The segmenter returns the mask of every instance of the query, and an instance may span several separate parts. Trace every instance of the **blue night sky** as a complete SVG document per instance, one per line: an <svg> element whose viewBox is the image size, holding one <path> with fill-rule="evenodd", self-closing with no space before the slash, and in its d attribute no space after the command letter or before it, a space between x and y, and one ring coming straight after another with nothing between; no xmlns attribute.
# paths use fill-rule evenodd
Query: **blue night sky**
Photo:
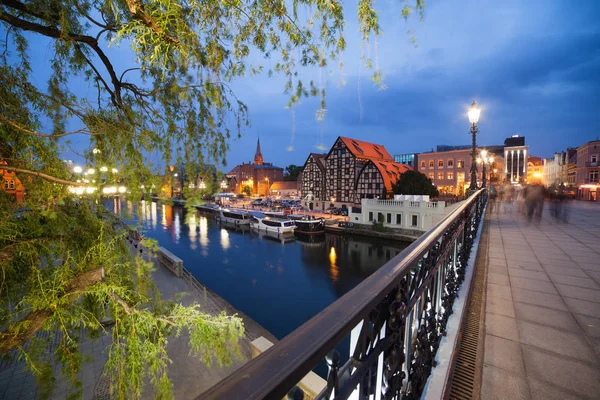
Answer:
<svg viewBox="0 0 600 400"><path fill-rule="evenodd" d="M468 144L470 140L466 111L474 98L482 109L478 145L502 144L505 138L515 134L524 135L532 155L547 157L568 147L575 147L600 135L600 0L457 0L453 1L431 0L427 2L424 21L411 17L407 22L400 17L402 2L380 1L375 5L380 12L383 34L378 40L378 61L385 78L386 90L379 90L370 80L371 71L360 68L361 45L357 30L355 2L345 2L348 23L346 29L348 48L343 57L345 86L340 86L341 75L336 65L322 74L327 91L327 116L321 124L314 117L319 106L318 98L304 99L295 109L295 135L292 134L292 112L285 108L288 98L283 92L284 77L268 78L264 76L240 79L232 84L237 96L249 106L251 125L244 130L242 138L231 141L225 171L242 161L251 161L259 135L265 161L281 166L303 163L310 152L319 152L318 145L323 144L328 150L337 136L342 135L385 145L391 154L429 151L439 144ZM302 80L319 82L319 70L301 70ZM119 70L127 68L129 50L121 48ZM412 30L416 40L416 47L410 41L407 29ZM85 139L74 140L75 147L82 145ZM275 64L266 60L265 69ZM66 158L78 159L71 153Z"/></svg>

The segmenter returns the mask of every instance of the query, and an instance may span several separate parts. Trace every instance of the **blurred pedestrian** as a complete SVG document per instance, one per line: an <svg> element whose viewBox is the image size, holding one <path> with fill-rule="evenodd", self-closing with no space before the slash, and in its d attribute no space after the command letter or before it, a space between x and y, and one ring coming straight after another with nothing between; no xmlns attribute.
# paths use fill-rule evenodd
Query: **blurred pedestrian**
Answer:
<svg viewBox="0 0 600 400"><path fill-rule="evenodd" d="M523 196L525 203L527 219L530 223L534 215L538 221L540 220L542 215L543 209L544 195L542 186L537 184L533 184L525 187L523 192Z"/></svg>

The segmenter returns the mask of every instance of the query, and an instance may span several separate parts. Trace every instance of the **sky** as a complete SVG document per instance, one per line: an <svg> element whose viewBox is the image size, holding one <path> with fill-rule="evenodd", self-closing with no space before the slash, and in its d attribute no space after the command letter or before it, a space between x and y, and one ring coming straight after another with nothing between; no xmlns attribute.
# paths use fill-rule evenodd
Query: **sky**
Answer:
<svg viewBox="0 0 600 400"><path fill-rule="evenodd" d="M370 46L369 55L379 63L387 88L383 91L370 81L371 72L360 63L361 49L355 2L345 2L347 51L343 54L344 71L334 66L322 72L322 80L327 92L327 111L324 121L318 122L314 115L319 106L318 98L305 99L292 110L285 108L289 98L284 92L284 77L259 76L239 79L231 83L237 97L249 106L250 126L242 131L242 138L231 141L226 165L219 168L226 172L239 163L252 161L258 136L265 161L283 167L290 164L303 165L310 152L327 152L338 136L346 136L383 145L393 154L430 151L440 144L470 144L469 125L466 113L472 101L476 101L482 110L477 141L481 145L502 144L505 138L515 135L525 136L531 155L545 157L600 137L600 0L427 0L423 21L412 16L407 22L399 16L403 2L379 0L376 4L383 33L377 40L377 54ZM126 47L109 51L119 53L116 69L123 70L131 66L133 55ZM50 53L48 41L31 42L34 51L37 42L39 63ZM301 70L302 80L319 82L319 69ZM70 137L76 149L85 146L86 138ZM65 158L78 160L77 154L66 152ZM95 95L95 89L80 88L83 92ZM417 41L412 44L409 28ZM340 85L343 75L346 85Z"/></svg>
<svg viewBox="0 0 600 400"><path fill-rule="evenodd" d="M385 78L386 90L381 90L370 81L370 72L360 68L360 44L355 25L349 18L347 33L351 38L344 58L347 85L339 88L340 74L337 69L327 76L327 116L321 124L313 116L319 105L317 99L305 99L295 110L295 134L292 138L292 112L285 109L287 97L281 93L282 82L257 79L237 83L236 90L241 99L249 99L251 126L240 139L232 142L228 162L231 166L252 159L257 137L261 138L262 153L266 160L282 167L291 163L303 164L310 152L326 152L340 135L382 144L393 154L430 151L439 144L470 144L469 125L466 112L474 99L482 109L477 142L483 145L503 144L504 139L516 134L524 136L533 156L550 157L555 152L578 146L600 135L600 1L505 0L501 1L474 0L446 1L427 1L424 21L413 19L407 22L399 17L400 7L387 2L377 6L382 13L383 36L378 39L378 60ZM408 28L415 35L416 46L409 41ZM321 143L327 148L323 151L317 148ZM347 3L346 15L352 11Z"/></svg>

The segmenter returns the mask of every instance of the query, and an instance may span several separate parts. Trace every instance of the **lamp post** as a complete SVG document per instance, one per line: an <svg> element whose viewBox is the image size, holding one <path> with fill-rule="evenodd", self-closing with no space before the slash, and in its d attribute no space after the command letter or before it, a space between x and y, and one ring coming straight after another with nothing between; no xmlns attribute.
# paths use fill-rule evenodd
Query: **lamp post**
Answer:
<svg viewBox="0 0 600 400"><path fill-rule="evenodd" d="M199 185L199 187L201 190L201 196L203 200L204 197L204 190L206 189L206 185L204 181L204 179L202 179Z"/></svg>
<svg viewBox="0 0 600 400"><path fill-rule="evenodd" d="M474 100L469 111L468 110L468 115L469 121L471 125L470 132L472 134L471 171L470 169L471 174L470 191L475 191L477 188L477 182L476 149L476 136L478 132L477 124L480 116L480 109L477 108L475 101Z"/></svg>
<svg viewBox="0 0 600 400"><path fill-rule="evenodd" d="M267 182L267 184L265 192L265 197L268 197L269 191L269 178L267 177L265 177L265 179Z"/></svg>

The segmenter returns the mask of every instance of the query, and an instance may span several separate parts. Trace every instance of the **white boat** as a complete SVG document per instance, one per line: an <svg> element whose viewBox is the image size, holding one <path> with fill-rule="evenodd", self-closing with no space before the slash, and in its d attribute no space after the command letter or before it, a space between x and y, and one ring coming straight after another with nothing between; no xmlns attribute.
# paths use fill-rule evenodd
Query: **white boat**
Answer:
<svg viewBox="0 0 600 400"><path fill-rule="evenodd" d="M275 233L280 234L289 233L293 233L296 226L292 220L285 218L275 218L267 216L267 217L252 216L250 221L252 228L260 232L261 231Z"/></svg>
<svg viewBox="0 0 600 400"><path fill-rule="evenodd" d="M220 209L217 218L219 221L224 222L231 224L238 225L250 225L250 216L247 211L228 209Z"/></svg>

